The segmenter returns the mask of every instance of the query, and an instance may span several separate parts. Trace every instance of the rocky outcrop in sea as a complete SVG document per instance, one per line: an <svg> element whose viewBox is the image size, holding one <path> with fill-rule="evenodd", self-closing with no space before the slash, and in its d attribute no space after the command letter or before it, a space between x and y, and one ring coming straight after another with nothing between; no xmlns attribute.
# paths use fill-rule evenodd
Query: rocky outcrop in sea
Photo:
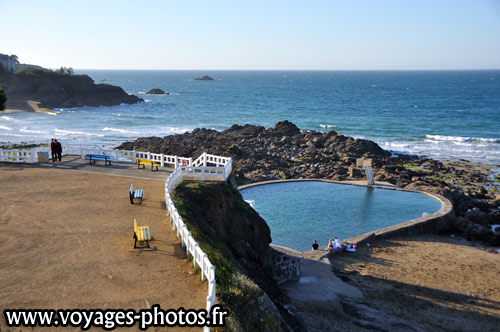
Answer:
<svg viewBox="0 0 500 332"><path fill-rule="evenodd" d="M209 129L196 129L189 133L160 137L140 138L133 142L123 143L118 149L140 150L173 155L198 157L203 152L232 157L234 174L238 184L280 179L321 178L336 180L365 180L364 172L356 166L356 159L362 157L372 159L372 167L375 180L379 182L387 182L403 188L423 190L440 194L451 200L457 217L452 225L454 231L463 234L470 240L477 240L492 244L500 244L500 236L494 234L491 225L500 224L500 212L496 210L500 198L497 187L484 187L491 183L484 166L463 162L443 162L424 157L409 155L396 155L383 149L372 141L344 136L335 132L302 131L294 124L287 121L280 121L271 128L251 125L234 125L230 128L220 132Z"/></svg>
<svg viewBox="0 0 500 332"><path fill-rule="evenodd" d="M162 90L163 89L156 88L154 88L150 90L145 94L152 95L169 95L169 93Z"/></svg>
<svg viewBox="0 0 500 332"><path fill-rule="evenodd" d="M195 80L207 81L211 81L214 80L212 77L208 76L204 76L200 78L195 78Z"/></svg>

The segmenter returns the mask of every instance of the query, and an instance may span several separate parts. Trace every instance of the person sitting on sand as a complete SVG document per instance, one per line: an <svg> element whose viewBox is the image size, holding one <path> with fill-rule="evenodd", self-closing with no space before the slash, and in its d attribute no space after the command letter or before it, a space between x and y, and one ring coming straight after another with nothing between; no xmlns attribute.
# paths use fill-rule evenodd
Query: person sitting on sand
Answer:
<svg viewBox="0 0 500 332"><path fill-rule="evenodd" d="M319 243L318 245L317 240L314 240L313 244L312 245L312 249L314 250L318 250L319 246Z"/></svg>
<svg viewBox="0 0 500 332"><path fill-rule="evenodd" d="M331 239L329 240L328 249L331 253L332 252L334 248L333 243L333 239Z"/></svg>

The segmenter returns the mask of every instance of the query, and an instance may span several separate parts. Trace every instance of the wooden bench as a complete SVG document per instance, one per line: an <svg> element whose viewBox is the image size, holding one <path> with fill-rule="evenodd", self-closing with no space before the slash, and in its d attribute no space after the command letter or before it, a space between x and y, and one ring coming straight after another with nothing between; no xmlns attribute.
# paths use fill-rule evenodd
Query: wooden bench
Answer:
<svg viewBox="0 0 500 332"><path fill-rule="evenodd" d="M142 202L143 190L141 189L134 191L133 188L133 184L131 184L130 189L129 198L130 196L130 203L133 204L134 204L134 199L140 200L139 203L140 205Z"/></svg>
<svg viewBox="0 0 500 332"><path fill-rule="evenodd" d="M134 249L137 248L137 242L146 242L147 249L148 248L150 248L149 243L151 239L150 230L149 231L149 226L139 226L138 227L137 222L135 218L134 221Z"/></svg>
<svg viewBox="0 0 500 332"><path fill-rule="evenodd" d="M92 164L92 160L94 164L95 164L97 160L101 160L105 162L105 166L109 163L110 166L111 164L111 157L106 155L90 154L86 154L86 158L90 160L90 164Z"/></svg>
<svg viewBox="0 0 500 332"><path fill-rule="evenodd" d="M150 165L151 167L151 171L153 171L153 167L156 167L156 171L158 171L158 166L159 166L157 162L152 160L142 159L137 158L136 160L138 168L139 170L141 165L143 169L144 167L145 169L146 165Z"/></svg>

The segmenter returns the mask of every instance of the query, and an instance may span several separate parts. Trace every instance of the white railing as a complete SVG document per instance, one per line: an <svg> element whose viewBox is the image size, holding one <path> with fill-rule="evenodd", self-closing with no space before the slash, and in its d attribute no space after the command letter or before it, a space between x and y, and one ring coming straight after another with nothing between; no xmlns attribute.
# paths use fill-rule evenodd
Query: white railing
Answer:
<svg viewBox="0 0 500 332"><path fill-rule="evenodd" d="M204 166L204 167L208 166L223 167L228 163L231 158L207 154L206 152L202 153L193 163L192 166L199 167Z"/></svg>
<svg viewBox="0 0 500 332"><path fill-rule="evenodd" d="M184 172L192 177L198 178L203 181L207 179L218 180L220 176L222 181L225 181L232 172L232 159L228 157L223 157L204 153L194 161L190 158L131 150L117 150L101 147L96 145L64 144L63 147L62 155L80 155L82 159L85 159L87 154L94 154L107 155L111 157L113 161L135 163L137 159L143 159L156 161L163 167L171 167L175 169L183 166ZM50 147L46 146L30 150L4 150L0 149L0 161L22 162L37 163L37 152L47 152L50 154Z"/></svg>
<svg viewBox="0 0 500 332"><path fill-rule="evenodd" d="M188 230L177 210L171 198L171 192L183 179L184 172L188 167L178 167L165 182L165 193L166 207L169 213L170 219L172 223L172 228L177 231L177 236L181 238L182 246L186 248L187 254L191 255L193 259L193 266L200 266L200 271L202 281L206 278L208 282L208 294L206 300L206 309L209 313L216 300L216 290L215 267L210 261L207 255L201 249ZM204 332L210 332L210 327L204 327Z"/></svg>
<svg viewBox="0 0 500 332"><path fill-rule="evenodd" d="M19 162L24 162L35 163L37 159L36 154L36 152L32 150L6 150L0 149L0 161Z"/></svg>

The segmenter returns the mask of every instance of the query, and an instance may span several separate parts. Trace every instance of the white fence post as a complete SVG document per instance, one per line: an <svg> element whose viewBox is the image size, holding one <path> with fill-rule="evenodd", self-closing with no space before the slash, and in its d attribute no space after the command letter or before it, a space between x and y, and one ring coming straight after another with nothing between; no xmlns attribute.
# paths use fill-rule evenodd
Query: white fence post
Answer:
<svg viewBox="0 0 500 332"><path fill-rule="evenodd" d="M164 167L164 155L162 152L161 157L160 163L161 167Z"/></svg>

